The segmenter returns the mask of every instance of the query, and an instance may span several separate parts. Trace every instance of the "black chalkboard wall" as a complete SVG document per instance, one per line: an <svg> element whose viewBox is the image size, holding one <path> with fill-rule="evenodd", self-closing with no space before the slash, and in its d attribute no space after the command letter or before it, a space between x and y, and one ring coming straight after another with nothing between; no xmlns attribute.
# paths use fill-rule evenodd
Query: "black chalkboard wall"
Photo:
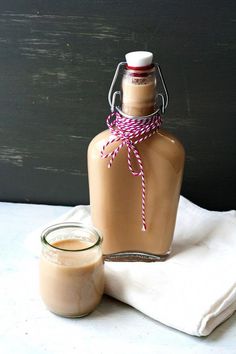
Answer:
<svg viewBox="0 0 236 354"><path fill-rule="evenodd" d="M233 70L235 58L235 1L207 0L114 1L75 0L59 1L33 1L24 3L4 0L0 2L0 194L0 201L8 201L72 205L89 202L86 159L87 146L92 137L105 128L105 118L108 113L107 93L117 63L124 60L125 52L136 50L148 50L153 51L164 72L170 95L170 104L164 119L164 127L179 137L185 146L187 155L182 194L203 207L218 210L236 208L236 166L234 74Z"/></svg>

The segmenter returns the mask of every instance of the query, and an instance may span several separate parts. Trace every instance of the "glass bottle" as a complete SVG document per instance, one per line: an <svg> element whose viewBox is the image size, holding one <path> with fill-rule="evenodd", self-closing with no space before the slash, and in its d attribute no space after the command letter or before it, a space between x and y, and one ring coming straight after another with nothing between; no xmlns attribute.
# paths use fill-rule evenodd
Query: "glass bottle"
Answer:
<svg viewBox="0 0 236 354"><path fill-rule="evenodd" d="M101 158L101 152L105 145L107 155L119 146L120 142L113 139L109 130L105 130L96 136L91 142L88 149L88 167L91 213L93 224L102 231L104 237L103 244L103 252L107 260L146 261L154 261L165 260L170 253L174 230L183 172L185 155L184 148L177 138L162 129L136 145L142 162L145 175L145 214L147 227L145 231L142 230L142 184L139 177L134 177L128 167L126 146L119 150L110 168L108 168L108 160ZM157 91L161 83L165 84L158 64L154 65L152 61L152 52L131 52L126 55L127 63L120 63L112 83L109 95L109 101L112 109L121 115L130 119L148 119L152 114L163 112L168 98L165 86L164 85L165 95ZM111 100L111 93L119 68L125 64L121 85L121 92L116 90ZM121 96L121 106L115 106L116 96ZM132 154L131 159L132 165L137 167L137 161ZM158 104L159 98L162 103L159 108ZM157 70L160 75L156 80ZM107 145L107 141L114 141Z"/></svg>

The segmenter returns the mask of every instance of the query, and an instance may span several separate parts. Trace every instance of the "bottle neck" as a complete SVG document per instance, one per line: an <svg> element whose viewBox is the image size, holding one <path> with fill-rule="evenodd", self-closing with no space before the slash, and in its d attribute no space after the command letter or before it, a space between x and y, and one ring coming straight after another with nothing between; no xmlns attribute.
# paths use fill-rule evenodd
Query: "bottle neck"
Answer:
<svg viewBox="0 0 236 354"><path fill-rule="evenodd" d="M138 68L130 67L126 66L123 76L121 85L122 101L122 112L128 115L136 117L139 116L145 116L153 113L156 109L156 77L155 68L152 64L147 67L142 67Z"/></svg>

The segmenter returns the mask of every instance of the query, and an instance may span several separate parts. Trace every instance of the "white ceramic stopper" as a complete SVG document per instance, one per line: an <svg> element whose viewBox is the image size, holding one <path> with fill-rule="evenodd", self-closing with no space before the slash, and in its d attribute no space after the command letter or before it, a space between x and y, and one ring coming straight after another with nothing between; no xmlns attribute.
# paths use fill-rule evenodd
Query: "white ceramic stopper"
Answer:
<svg viewBox="0 0 236 354"><path fill-rule="evenodd" d="M135 51L133 52L127 53L125 56L128 66L133 67L141 67L150 65L153 61L153 55L151 52L145 51Z"/></svg>

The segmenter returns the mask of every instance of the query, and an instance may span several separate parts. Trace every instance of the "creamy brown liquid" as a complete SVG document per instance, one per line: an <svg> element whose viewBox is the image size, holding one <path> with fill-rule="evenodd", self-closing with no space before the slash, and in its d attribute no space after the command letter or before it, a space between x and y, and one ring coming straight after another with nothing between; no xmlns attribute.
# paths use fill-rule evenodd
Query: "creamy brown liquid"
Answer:
<svg viewBox="0 0 236 354"><path fill-rule="evenodd" d="M174 136L162 130L146 140L136 145L141 157L144 169L146 189L146 218L147 230L143 233L142 228L141 210L142 200L141 178L133 176L128 168L127 155L127 148L123 147L116 156L111 167L107 167L110 158L102 159L99 154L111 135L107 129L95 137L89 145L88 154L88 164L90 195L91 212L93 224L103 233L103 253L107 255L119 252L138 251L157 255L164 258L170 251L174 230L182 178L185 153L182 145ZM122 81L123 100L122 105L122 112L134 116L146 115L154 112L155 100L155 80L147 80L147 84L142 84L142 80L136 80L140 84L135 84L135 80L124 77ZM121 141L113 143L107 147L106 153L113 151ZM137 162L132 155L132 166L138 170Z"/></svg>
<svg viewBox="0 0 236 354"><path fill-rule="evenodd" d="M53 250L55 259L54 260L52 254L42 253L40 264L40 286L42 298L49 309L53 312L60 315L70 317L82 316L93 311L100 301L104 290L104 276L102 255L95 247L93 249L77 252L65 252L58 250ZM75 239L64 240L56 241L53 245L60 248L70 250L76 250L91 246L90 243Z"/></svg>
<svg viewBox="0 0 236 354"><path fill-rule="evenodd" d="M176 138L165 132L161 131L137 146L142 158L145 173L146 191L146 215L147 231L141 231L142 226L141 213L141 181L139 177L132 176L127 166L127 149L122 149L116 157L110 170L107 166L109 160L100 158L100 151L111 133L107 130L95 137L89 146L88 157L90 196L92 219L95 226L103 232L103 254L133 250L162 255L169 253L174 230L184 162L184 151L182 146ZM119 143L114 143L107 151L113 150Z"/></svg>
<svg viewBox="0 0 236 354"><path fill-rule="evenodd" d="M154 103L155 99L154 95L155 91L155 82L151 81L146 84L140 84L134 85L128 80L123 79L122 84L122 93L123 91L122 99L122 111L126 114L134 116L144 116L153 113L154 109Z"/></svg>

